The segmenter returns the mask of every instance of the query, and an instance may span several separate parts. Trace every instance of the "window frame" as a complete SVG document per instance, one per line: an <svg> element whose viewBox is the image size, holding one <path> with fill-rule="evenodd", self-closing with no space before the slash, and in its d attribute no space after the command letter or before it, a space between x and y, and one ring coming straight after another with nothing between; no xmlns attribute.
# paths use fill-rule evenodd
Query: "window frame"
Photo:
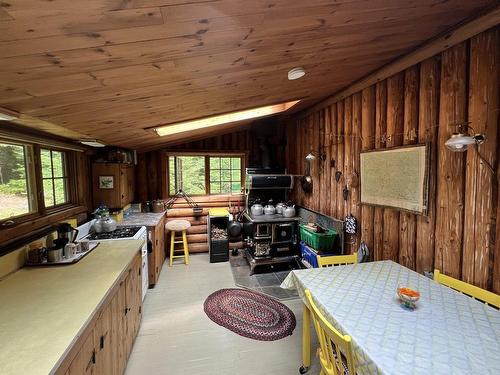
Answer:
<svg viewBox="0 0 500 375"><path fill-rule="evenodd" d="M26 142L14 140L8 138L0 137L0 143L4 143L25 146L29 150L27 160L27 178L30 192L30 198L35 208L33 212L5 218L0 220L0 229L12 227L50 215L55 214L77 207L77 195L76 178L70 171L76 171L76 164L75 151L68 149L30 142ZM68 202L52 206L46 207L44 202L42 169L41 158L41 148L53 151L64 152L66 156L65 165L67 176L67 188Z"/></svg>
<svg viewBox="0 0 500 375"><path fill-rule="evenodd" d="M39 215L40 206L38 202L38 184L36 180L35 148L33 144L12 140L0 138L0 143L21 146L25 147L25 156L26 178L29 200L33 208L30 212L2 219L0 219L0 223L3 223L7 221L17 220L21 218L27 221L35 218Z"/></svg>
<svg viewBox="0 0 500 375"><path fill-rule="evenodd" d="M41 154L42 150L46 150L50 152L51 166L51 177L44 177L42 168L41 170L41 189L42 193L41 198L43 201L43 205L46 210L50 211L56 208L66 206L71 203L70 184L70 176L69 172L70 168L69 163L70 156L67 150L63 150L51 147L41 146L39 148L40 166L41 168ZM43 193L44 183L45 180L52 180L52 191L54 203L56 199L55 188L55 180L61 180L65 182L66 189L65 193L66 197L66 201L65 202L48 206L45 205L45 197ZM54 177L54 162L52 154L54 152L59 152L65 156L61 159L64 161L64 171L63 176L59 177Z"/></svg>
<svg viewBox="0 0 500 375"><path fill-rule="evenodd" d="M242 195L245 184L245 172L247 157L247 152L235 151L236 152L227 151L223 152L215 151L207 151L203 152L197 151L181 151L177 152L166 152L165 155L166 177L166 190L165 192L167 197L172 197L177 192L170 192L170 157L172 156L176 157L185 156L201 156L205 158L205 194L191 194L187 193L189 196L196 197L211 195L216 196ZM238 193L227 192L225 193L211 193L210 188L210 157L230 157L234 158L239 157L240 159L241 186L242 192Z"/></svg>

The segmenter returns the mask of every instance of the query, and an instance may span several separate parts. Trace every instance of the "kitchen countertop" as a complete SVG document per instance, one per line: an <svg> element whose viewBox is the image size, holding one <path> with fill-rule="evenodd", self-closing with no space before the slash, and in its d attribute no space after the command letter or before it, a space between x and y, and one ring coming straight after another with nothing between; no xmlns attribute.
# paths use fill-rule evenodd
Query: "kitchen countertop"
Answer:
<svg viewBox="0 0 500 375"><path fill-rule="evenodd" d="M121 226L142 226L153 227L158 225L158 224L165 215L166 211L163 211L159 213L131 213L122 220L118 225Z"/></svg>
<svg viewBox="0 0 500 375"><path fill-rule="evenodd" d="M127 268L142 245L142 240L102 241L97 248L77 263L72 265L34 268L26 267L0 281L0 374L5 375L16 374L45 375L54 372L82 333L109 292Z"/></svg>
<svg viewBox="0 0 500 375"><path fill-rule="evenodd" d="M282 222L287 222L300 221L301 217L300 216L288 217L284 217L284 216L280 214L266 215L261 215L255 216L250 213L246 212L245 211L244 216L250 221L256 223Z"/></svg>

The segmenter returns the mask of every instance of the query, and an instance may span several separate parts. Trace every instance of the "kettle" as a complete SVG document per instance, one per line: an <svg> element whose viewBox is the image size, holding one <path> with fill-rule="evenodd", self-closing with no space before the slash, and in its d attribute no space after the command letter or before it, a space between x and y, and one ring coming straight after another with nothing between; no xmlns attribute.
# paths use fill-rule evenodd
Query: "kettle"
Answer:
<svg viewBox="0 0 500 375"><path fill-rule="evenodd" d="M258 216L263 215L263 207L260 203L256 203L251 206L251 212L252 216Z"/></svg>
<svg viewBox="0 0 500 375"><path fill-rule="evenodd" d="M294 205L288 205L283 211L283 216L287 218L291 218L296 216L296 212L295 207Z"/></svg>
<svg viewBox="0 0 500 375"><path fill-rule="evenodd" d="M58 236L58 239L67 239L67 242L71 243L76 241L79 231L71 226L71 224L67 223L60 223L56 228Z"/></svg>

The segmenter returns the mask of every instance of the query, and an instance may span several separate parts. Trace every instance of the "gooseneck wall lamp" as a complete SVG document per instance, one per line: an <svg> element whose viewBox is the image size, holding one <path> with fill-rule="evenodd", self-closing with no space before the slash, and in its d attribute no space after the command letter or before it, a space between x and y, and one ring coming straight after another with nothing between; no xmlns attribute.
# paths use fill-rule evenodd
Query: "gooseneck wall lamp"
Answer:
<svg viewBox="0 0 500 375"><path fill-rule="evenodd" d="M478 133L470 136L469 129L474 133L474 129L467 124L462 124L457 126L457 131L451 135L451 137L445 142L445 146L450 150L454 152L463 152L467 150L472 144L477 146L485 142L486 138L483 133Z"/></svg>
<svg viewBox="0 0 500 375"><path fill-rule="evenodd" d="M493 167L487 159L483 157L479 150L479 145L483 144L486 140L486 137L484 133L476 133L472 127L468 125L469 123L463 124L457 124L457 131L451 135L451 137L445 142L445 146L450 150L454 152L465 152L470 146L474 147L476 151L478 156L481 160L494 175L495 171ZM473 135L468 132L471 131Z"/></svg>

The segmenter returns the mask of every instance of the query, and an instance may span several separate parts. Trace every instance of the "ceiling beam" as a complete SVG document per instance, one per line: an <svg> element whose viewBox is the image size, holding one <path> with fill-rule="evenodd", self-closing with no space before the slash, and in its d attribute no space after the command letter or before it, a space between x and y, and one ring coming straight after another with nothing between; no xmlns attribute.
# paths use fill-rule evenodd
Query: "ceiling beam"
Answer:
<svg viewBox="0 0 500 375"><path fill-rule="evenodd" d="M447 32L436 38L432 39L420 47L373 72L342 90L310 107L299 113L299 118L305 117L368 87L427 59L490 28L497 26L500 22L500 6L497 6L480 16L468 22L462 23L452 30Z"/></svg>

